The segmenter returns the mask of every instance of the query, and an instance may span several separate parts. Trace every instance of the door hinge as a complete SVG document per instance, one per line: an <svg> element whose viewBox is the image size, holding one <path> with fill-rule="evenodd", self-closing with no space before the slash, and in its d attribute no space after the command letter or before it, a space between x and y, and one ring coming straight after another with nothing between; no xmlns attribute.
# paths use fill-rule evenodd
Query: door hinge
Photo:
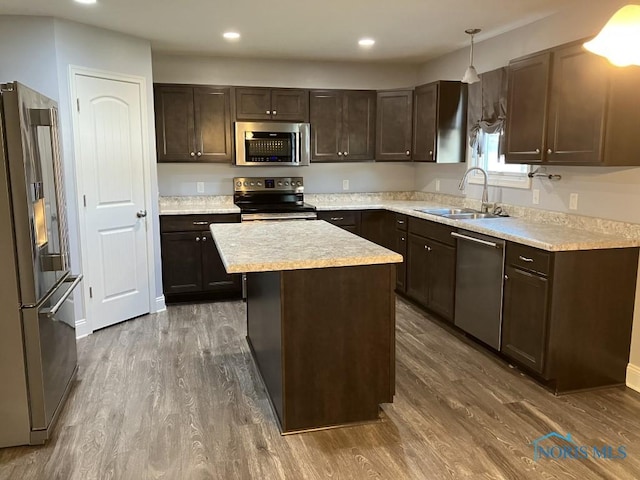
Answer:
<svg viewBox="0 0 640 480"><path fill-rule="evenodd" d="M93 298L93 296L92 287L89 287L89 297L92 298Z"/></svg>
<svg viewBox="0 0 640 480"><path fill-rule="evenodd" d="M77 107L77 111L80 112L80 101L78 97L76 100Z"/></svg>
<svg viewBox="0 0 640 480"><path fill-rule="evenodd" d="M86 195L83 195L83 202L85 208L87 206Z"/></svg>

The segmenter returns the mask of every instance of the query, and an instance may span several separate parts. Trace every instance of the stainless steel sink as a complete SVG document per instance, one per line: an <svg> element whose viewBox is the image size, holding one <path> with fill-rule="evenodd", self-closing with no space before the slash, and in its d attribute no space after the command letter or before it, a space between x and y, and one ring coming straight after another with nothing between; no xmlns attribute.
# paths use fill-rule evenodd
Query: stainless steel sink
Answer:
<svg viewBox="0 0 640 480"><path fill-rule="evenodd" d="M416 211L433 215L440 216L445 218L462 220L463 219L475 219L498 218L501 216L486 212L479 212L479 211L467 208L432 208L430 209L416 209Z"/></svg>

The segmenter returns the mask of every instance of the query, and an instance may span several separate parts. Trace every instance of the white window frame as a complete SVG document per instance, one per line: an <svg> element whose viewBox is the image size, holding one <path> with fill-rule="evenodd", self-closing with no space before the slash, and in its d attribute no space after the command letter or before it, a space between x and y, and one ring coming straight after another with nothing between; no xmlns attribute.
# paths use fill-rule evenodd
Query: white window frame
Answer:
<svg viewBox="0 0 640 480"><path fill-rule="evenodd" d="M531 167L527 165L523 165L523 172L508 172L492 170L487 170L488 178L488 185L520 189L531 189L531 178L527 177ZM467 163L468 167L480 167L486 170L486 163L481 156L476 155L476 148L468 148ZM479 171L473 171L468 178L469 183L476 184L484 184L484 177ZM478 134L479 141L484 141L484 134L481 130ZM486 144L482 151L487 151ZM504 157L502 154L501 158L504 163Z"/></svg>

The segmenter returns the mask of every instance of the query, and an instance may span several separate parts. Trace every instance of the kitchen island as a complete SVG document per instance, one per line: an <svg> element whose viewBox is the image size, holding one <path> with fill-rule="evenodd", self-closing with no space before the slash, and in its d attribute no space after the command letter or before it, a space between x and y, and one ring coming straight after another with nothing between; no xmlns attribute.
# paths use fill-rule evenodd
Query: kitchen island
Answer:
<svg viewBox="0 0 640 480"><path fill-rule="evenodd" d="M395 263L402 262L402 256L323 221L294 221L290 222L252 222L236 224L211 224L210 229L227 273L247 273L247 339L283 434L293 433L377 420L379 412L379 404L393 401L395 381Z"/></svg>

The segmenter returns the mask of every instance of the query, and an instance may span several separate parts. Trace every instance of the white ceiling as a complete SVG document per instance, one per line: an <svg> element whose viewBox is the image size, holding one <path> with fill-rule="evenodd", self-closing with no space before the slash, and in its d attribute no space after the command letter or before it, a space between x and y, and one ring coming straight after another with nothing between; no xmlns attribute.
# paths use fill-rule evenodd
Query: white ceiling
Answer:
<svg viewBox="0 0 640 480"><path fill-rule="evenodd" d="M154 52L232 56L305 59L313 60L376 61L411 63L424 61L469 45L465 29L475 27L484 30L476 38L480 41L555 13L572 4L577 0L260 0L100 0L93 6L80 5L71 0L0 0L0 14L38 15L58 17L133 35L150 40ZM231 42L222 39L222 32L235 29L243 35L239 41ZM366 36L376 39L376 45L366 50L357 45L357 40Z"/></svg>

